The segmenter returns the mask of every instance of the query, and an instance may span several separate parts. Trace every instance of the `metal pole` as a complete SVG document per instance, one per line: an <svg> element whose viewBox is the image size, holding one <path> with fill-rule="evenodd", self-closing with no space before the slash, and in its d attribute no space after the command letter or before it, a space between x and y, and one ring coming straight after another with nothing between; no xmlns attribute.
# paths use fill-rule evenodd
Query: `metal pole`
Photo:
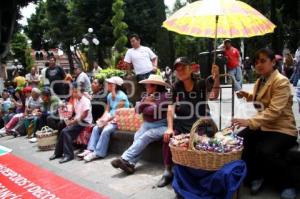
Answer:
<svg viewBox="0 0 300 199"><path fill-rule="evenodd" d="M216 21L215 32L214 47L213 63L214 65L216 61L216 54L217 40L218 25L219 16L217 14L216 17Z"/></svg>

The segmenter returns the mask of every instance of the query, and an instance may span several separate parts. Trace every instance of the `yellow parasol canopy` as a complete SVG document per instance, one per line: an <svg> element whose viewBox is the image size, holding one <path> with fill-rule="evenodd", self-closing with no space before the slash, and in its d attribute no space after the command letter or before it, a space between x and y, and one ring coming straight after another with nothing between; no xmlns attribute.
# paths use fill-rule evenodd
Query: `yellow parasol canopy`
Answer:
<svg viewBox="0 0 300 199"><path fill-rule="evenodd" d="M264 16L256 10L244 2L233 0L200 0L187 5L176 12L165 21L163 23L163 27L169 30L182 34L198 37L203 37L216 38L216 32L218 38L228 38L249 37L262 35L273 32L276 26ZM217 32L215 31L217 22Z"/></svg>

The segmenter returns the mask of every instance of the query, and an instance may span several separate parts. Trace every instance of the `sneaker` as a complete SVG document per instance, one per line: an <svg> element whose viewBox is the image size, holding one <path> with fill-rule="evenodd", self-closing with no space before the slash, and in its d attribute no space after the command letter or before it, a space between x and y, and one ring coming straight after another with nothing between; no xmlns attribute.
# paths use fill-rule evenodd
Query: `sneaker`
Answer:
<svg viewBox="0 0 300 199"><path fill-rule="evenodd" d="M122 159L120 159L119 165L118 165L120 169L121 169L128 174L133 174L135 171L135 166L131 164L127 161Z"/></svg>
<svg viewBox="0 0 300 199"><path fill-rule="evenodd" d="M37 142L37 138L35 137L32 138L28 140L30 141L28 142L32 143L36 143Z"/></svg>
<svg viewBox="0 0 300 199"><path fill-rule="evenodd" d="M255 180L251 182L251 188L250 186L251 192L252 195L256 195L259 191L261 188L264 181L264 180L262 177L261 179Z"/></svg>
<svg viewBox="0 0 300 199"><path fill-rule="evenodd" d="M87 155L83 157L85 158L82 158L87 162L89 162L98 158L100 158L95 154L97 153L92 152Z"/></svg>
<svg viewBox="0 0 300 199"><path fill-rule="evenodd" d="M284 189L281 193L281 199L296 199L296 189L294 188L288 188Z"/></svg>
<svg viewBox="0 0 300 199"><path fill-rule="evenodd" d="M81 153L77 154L77 157L82 158L83 158L90 153L92 152L89 150L85 150Z"/></svg>
<svg viewBox="0 0 300 199"><path fill-rule="evenodd" d="M0 137L5 136L6 135L6 131L5 127L4 127L0 129Z"/></svg>

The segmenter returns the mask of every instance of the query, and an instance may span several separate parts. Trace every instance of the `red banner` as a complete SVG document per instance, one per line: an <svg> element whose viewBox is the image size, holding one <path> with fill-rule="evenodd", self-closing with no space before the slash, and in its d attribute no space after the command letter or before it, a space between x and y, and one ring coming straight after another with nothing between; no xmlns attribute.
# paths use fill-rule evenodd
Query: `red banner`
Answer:
<svg viewBox="0 0 300 199"><path fill-rule="evenodd" d="M66 199L94 199L98 198L102 199L109 198L87 189L72 182L56 175L46 170L34 165L11 154L8 154L0 157L0 199L4 198L17 199L23 198L30 199L59 199L57 198Z"/></svg>

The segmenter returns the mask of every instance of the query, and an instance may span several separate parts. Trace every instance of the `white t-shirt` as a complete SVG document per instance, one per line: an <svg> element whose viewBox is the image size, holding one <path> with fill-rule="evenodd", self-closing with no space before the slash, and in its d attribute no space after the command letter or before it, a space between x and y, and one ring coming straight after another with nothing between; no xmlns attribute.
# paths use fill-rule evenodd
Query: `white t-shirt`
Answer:
<svg viewBox="0 0 300 199"><path fill-rule="evenodd" d="M82 86L83 87L85 92L89 92L91 88L91 83L89 78L86 73L83 72L82 71L76 79L76 82L78 86Z"/></svg>
<svg viewBox="0 0 300 199"><path fill-rule="evenodd" d="M132 48L127 51L124 60L125 62L133 64L135 74L138 75L144 74L152 71L153 69L153 65L151 60L157 57L150 48L144 46L140 46L140 47L136 49Z"/></svg>
<svg viewBox="0 0 300 199"><path fill-rule="evenodd" d="M89 124L91 124L93 119L92 117L91 108L91 103L89 99L83 95L80 100L76 101L75 105L74 106L75 111L75 115L74 119L80 119L81 116L83 112L86 112L84 111L88 110L88 114L84 120L86 122Z"/></svg>
<svg viewBox="0 0 300 199"><path fill-rule="evenodd" d="M49 79L47 78L46 77L46 73L47 67L46 67L42 69L41 72L41 78L40 78L44 86L45 85L50 85Z"/></svg>

